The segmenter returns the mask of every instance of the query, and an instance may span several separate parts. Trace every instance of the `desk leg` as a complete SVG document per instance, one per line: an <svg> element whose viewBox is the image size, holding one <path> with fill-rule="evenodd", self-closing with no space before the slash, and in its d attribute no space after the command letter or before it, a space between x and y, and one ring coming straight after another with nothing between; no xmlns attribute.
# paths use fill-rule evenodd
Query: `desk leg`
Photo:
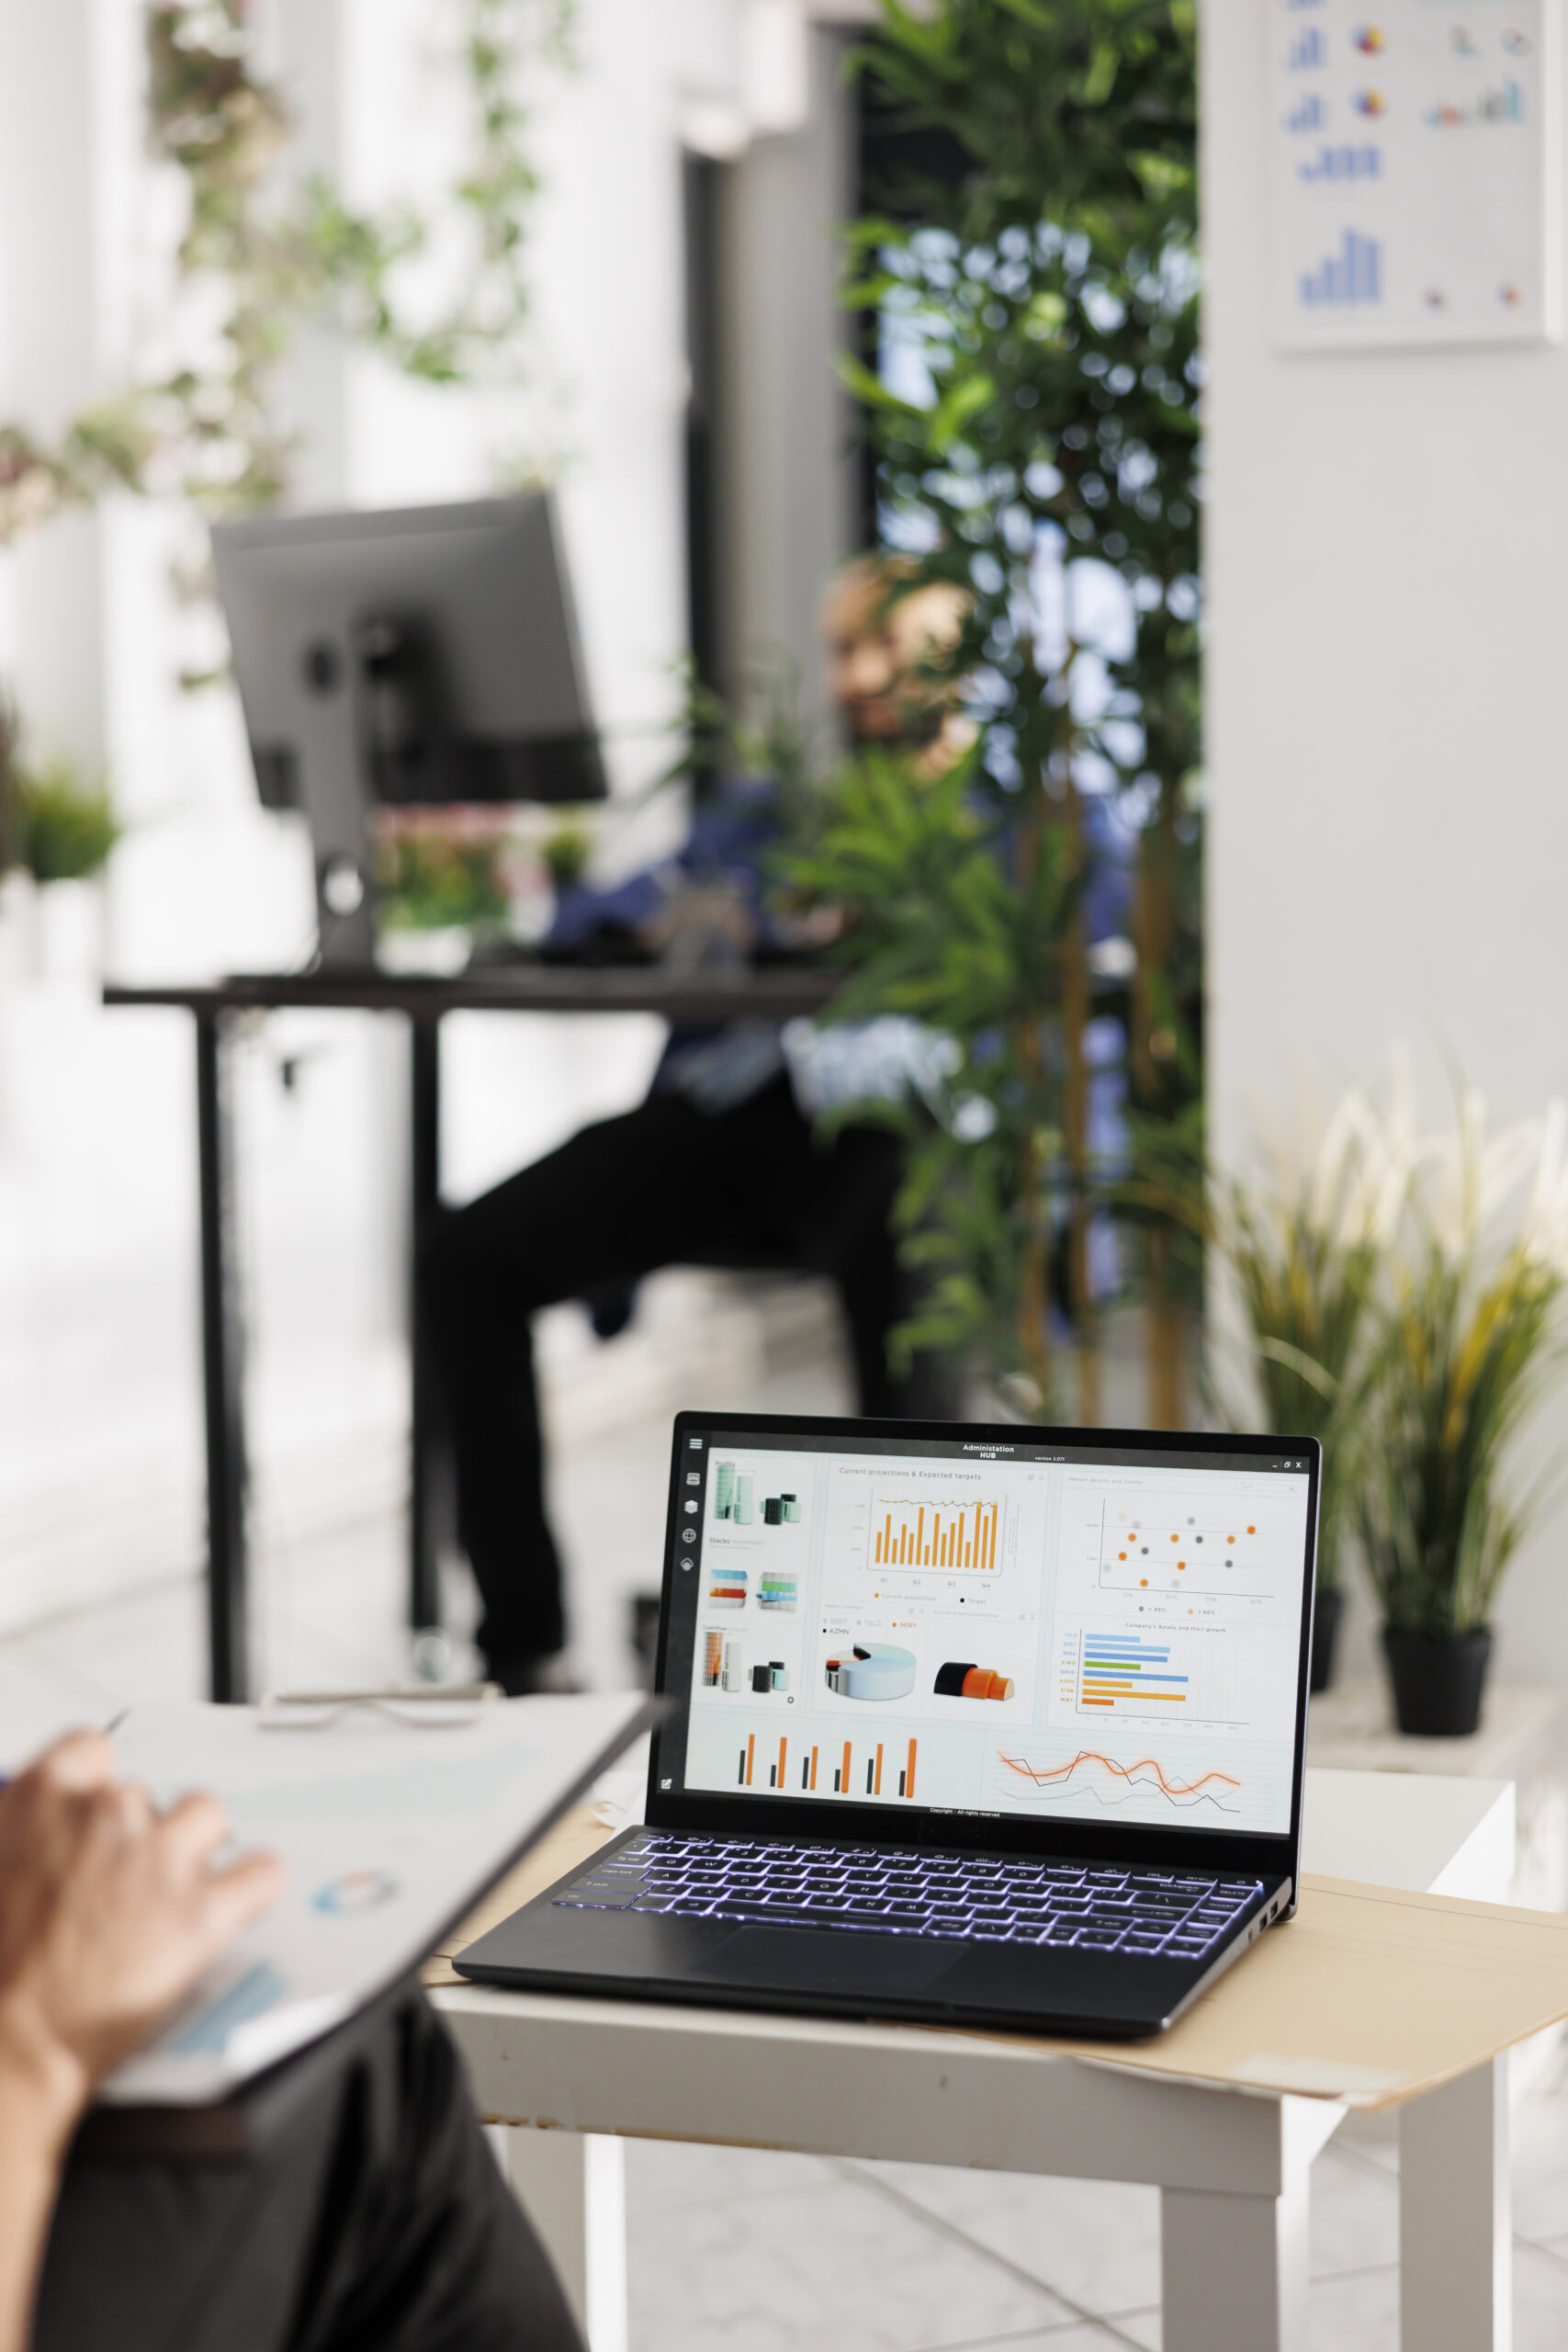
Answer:
<svg viewBox="0 0 1568 2352"><path fill-rule="evenodd" d="M624 2143L616 2138L511 2126L505 2130L508 2177L556 2270L590 2352L627 2352L628 2337Z"/></svg>
<svg viewBox="0 0 1568 2352"><path fill-rule="evenodd" d="M242 1702L248 1695L246 1469L243 1416L244 1333L235 1223L231 1052L228 1019L220 1013L197 1015L197 1047L201 1297L208 1518L208 1580L210 1694L216 1702Z"/></svg>
<svg viewBox="0 0 1568 2352"><path fill-rule="evenodd" d="M439 1027L435 1020L415 1017L411 1023L412 1187L408 1307L411 1364L411 1427L409 1620L414 1634L440 1628L434 1463L434 1383L417 1289L418 1255L439 1207L440 1161L440 1092Z"/></svg>
<svg viewBox="0 0 1568 2352"><path fill-rule="evenodd" d="M1400 2109L1400 2182L1401 2341L1404 2352L1508 2352L1512 2340L1511 2206L1508 2130L1508 2052L1504 2053Z"/></svg>
<svg viewBox="0 0 1568 2352"><path fill-rule="evenodd" d="M1303 2165L1286 2193L1276 2198L1164 2188L1161 2199L1163 2352L1305 2352L1307 2341L1308 2176Z"/></svg>

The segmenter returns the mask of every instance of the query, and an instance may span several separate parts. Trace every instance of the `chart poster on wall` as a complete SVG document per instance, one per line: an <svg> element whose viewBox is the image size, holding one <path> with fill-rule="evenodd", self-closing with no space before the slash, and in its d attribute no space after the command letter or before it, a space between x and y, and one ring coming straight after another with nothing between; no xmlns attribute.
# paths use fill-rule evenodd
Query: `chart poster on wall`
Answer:
<svg viewBox="0 0 1568 2352"><path fill-rule="evenodd" d="M1269 110L1273 164L1272 279L1277 342L1289 350L1554 340L1562 334L1560 0L1388 0L1366 12L1343 0L1270 0Z"/></svg>

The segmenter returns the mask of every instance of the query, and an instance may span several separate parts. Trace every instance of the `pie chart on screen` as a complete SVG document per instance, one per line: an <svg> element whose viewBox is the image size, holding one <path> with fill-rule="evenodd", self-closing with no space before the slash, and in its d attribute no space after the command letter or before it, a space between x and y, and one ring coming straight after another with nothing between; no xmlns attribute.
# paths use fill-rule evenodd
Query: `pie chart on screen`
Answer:
<svg viewBox="0 0 1568 2352"><path fill-rule="evenodd" d="M368 1911L391 1899L398 1892L398 1883L384 1871L367 1869L345 1872L328 1882L312 1896L312 1907L331 1916L348 1916Z"/></svg>

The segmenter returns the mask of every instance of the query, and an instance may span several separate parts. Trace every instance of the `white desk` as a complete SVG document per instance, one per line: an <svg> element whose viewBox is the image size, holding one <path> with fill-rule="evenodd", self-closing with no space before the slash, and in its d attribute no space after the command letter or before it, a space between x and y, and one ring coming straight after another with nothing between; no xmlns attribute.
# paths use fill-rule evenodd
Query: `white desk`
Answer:
<svg viewBox="0 0 1568 2352"><path fill-rule="evenodd" d="M626 2352L623 2137L652 2137L1152 2184L1161 2188L1164 2352L1305 2352L1309 2165L1348 2111L1338 2098L1223 2089L1139 2075L1040 2044L927 2030L526 1995L467 1985L434 1994L464 2054L482 2112L507 2126L508 2170L554 2258L594 2352ZM1506 2352L1512 2329L1506 2054L1400 2109L1402 2337L1404 2352ZM1512 1870L1512 1785L1339 1772L1308 1777L1306 1866L1325 1874L1496 1901Z"/></svg>

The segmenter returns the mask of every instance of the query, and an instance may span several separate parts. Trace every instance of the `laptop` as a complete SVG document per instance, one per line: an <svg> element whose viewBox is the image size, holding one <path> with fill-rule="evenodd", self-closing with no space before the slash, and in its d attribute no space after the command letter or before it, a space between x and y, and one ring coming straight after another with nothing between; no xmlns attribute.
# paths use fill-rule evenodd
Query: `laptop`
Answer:
<svg viewBox="0 0 1568 2352"><path fill-rule="evenodd" d="M675 1421L657 1675L667 1710L653 1737L645 1820L467 1950L456 1964L470 1979L529 1989L1124 2038L1160 2032L1297 1901L1320 1450L1311 1439L685 1413Z"/></svg>

